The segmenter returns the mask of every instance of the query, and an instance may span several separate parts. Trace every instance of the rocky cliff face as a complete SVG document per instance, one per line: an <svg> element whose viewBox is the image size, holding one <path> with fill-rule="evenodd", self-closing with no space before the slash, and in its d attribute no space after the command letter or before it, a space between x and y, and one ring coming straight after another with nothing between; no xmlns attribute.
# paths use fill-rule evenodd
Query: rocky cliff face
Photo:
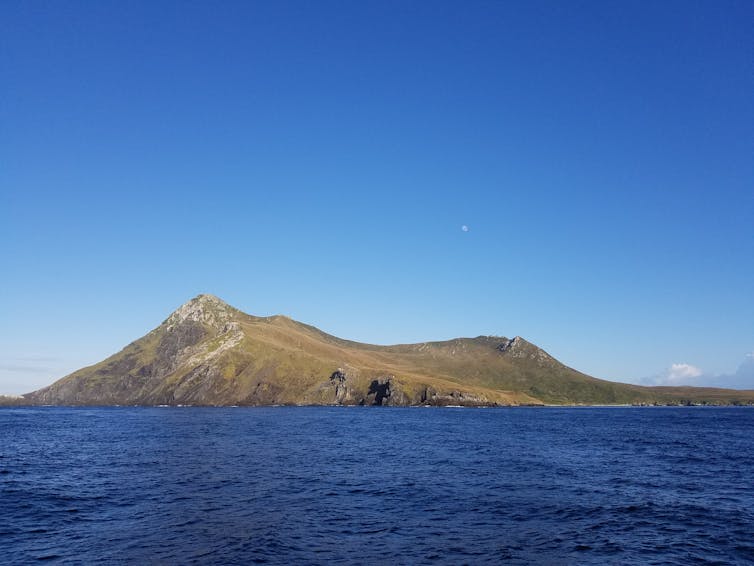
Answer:
<svg viewBox="0 0 754 566"><path fill-rule="evenodd" d="M446 405L479 406L554 403L647 403L665 400L668 393L603 381L586 376L563 365L536 346L519 337L511 339L492 336L397 346L374 346L342 340L282 316L256 317L243 313L211 295L200 295L178 308L161 325L106 360L65 377L47 387L24 396L22 403L76 405L247 405L302 404L398 406L415 405Z"/></svg>

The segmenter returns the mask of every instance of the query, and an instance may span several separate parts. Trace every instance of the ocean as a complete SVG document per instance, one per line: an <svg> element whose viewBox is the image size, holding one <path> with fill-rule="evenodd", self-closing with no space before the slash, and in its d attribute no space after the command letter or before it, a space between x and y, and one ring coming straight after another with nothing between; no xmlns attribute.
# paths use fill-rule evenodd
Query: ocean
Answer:
<svg viewBox="0 0 754 566"><path fill-rule="evenodd" d="M673 564L754 564L754 408L499 408L491 409L349 407L192 408L37 408L0 408L0 563L25 564L43 560L58 563L219 564Z"/></svg>

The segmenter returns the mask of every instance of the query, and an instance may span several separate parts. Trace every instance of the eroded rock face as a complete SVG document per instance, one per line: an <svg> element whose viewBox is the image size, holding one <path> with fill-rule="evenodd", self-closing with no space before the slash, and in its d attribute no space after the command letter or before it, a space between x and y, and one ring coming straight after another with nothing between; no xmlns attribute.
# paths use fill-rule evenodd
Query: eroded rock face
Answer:
<svg viewBox="0 0 754 566"><path fill-rule="evenodd" d="M390 404L391 398L393 392L391 389L391 376L388 377L376 379L371 382L369 387L365 404L382 406Z"/></svg>
<svg viewBox="0 0 754 566"><path fill-rule="evenodd" d="M188 309L186 316L178 317L174 315L170 317L164 334L157 348L155 361L142 368L142 373L154 378L162 378L182 367L196 367L209 364L213 360L217 359L226 351L239 344L243 338L243 332L238 322L224 320L225 314L218 316L209 313L205 305L197 302L196 308Z"/></svg>
<svg viewBox="0 0 754 566"><path fill-rule="evenodd" d="M505 353L511 351L516 344L518 336L514 338L506 340L500 344L497 348L500 352Z"/></svg>
<svg viewBox="0 0 754 566"><path fill-rule="evenodd" d="M427 397L425 404L436 406L463 406L472 407L495 406L498 404L491 401L484 396L456 390L446 393L433 393Z"/></svg>
<svg viewBox="0 0 754 566"><path fill-rule="evenodd" d="M343 370L339 368L339 369L334 372L330 377L330 381L338 385L345 383L347 377Z"/></svg>
<svg viewBox="0 0 754 566"><path fill-rule="evenodd" d="M155 377L161 377L175 371L185 360L190 354L189 350L207 337L208 332L202 323L191 319L187 319L181 322L169 326L156 351L156 358L152 365L151 375Z"/></svg>
<svg viewBox="0 0 754 566"><path fill-rule="evenodd" d="M260 382L255 385L253 391L240 403L246 405L254 405L258 406L275 404L279 402L279 396L282 391L281 387L273 383L265 382Z"/></svg>
<svg viewBox="0 0 754 566"><path fill-rule="evenodd" d="M411 399L404 393L396 382L393 375L382 376L371 380L367 386L364 381L358 379L358 370L339 368L331 374L327 382L320 389L326 392L331 391L333 402L338 405L387 406L406 406L417 403L418 399Z"/></svg>
<svg viewBox="0 0 754 566"><path fill-rule="evenodd" d="M332 373L324 388L334 388L334 403L340 405L354 405L363 404L363 395L358 391L353 382L354 375L356 372L352 369L339 368Z"/></svg>
<svg viewBox="0 0 754 566"><path fill-rule="evenodd" d="M231 320L234 309L218 298L212 295L204 294L198 296L184 304L171 314L169 318L165 321L169 331L176 325L184 324L188 321L200 323L219 330L228 322Z"/></svg>
<svg viewBox="0 0 754 566"><path fill-rule="evenodd" d="M497 346L497 350L506 355L515 358L524 359L522 358L530 359L540 364L540 365L555 361L552 357L548 355L545 351L527 342L519 336L512 338L501 343Z"/></svg>

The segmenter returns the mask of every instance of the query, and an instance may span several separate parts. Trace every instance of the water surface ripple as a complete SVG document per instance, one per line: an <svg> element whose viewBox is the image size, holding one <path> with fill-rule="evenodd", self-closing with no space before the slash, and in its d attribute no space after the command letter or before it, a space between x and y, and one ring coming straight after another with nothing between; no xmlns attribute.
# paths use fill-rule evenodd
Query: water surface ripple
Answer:
<svg viewBox="0 0 754 566"><path fill-rule="evenodd" d="M219 563L396 564L463 563L556 564L754 564L754 408L536 408L495 409L351 408L279 408L0 408L0 545L3 563L25 564L33 561L186 564Z"/></svg>

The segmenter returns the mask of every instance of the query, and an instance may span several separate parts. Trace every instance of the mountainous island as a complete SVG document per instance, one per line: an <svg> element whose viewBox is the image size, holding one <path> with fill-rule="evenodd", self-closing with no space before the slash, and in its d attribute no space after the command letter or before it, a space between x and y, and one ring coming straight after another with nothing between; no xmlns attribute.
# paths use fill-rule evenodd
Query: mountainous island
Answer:
<svg viewBox="0 0 754 566"><path fill-rule="evenodd" d="M2 404L47 405L374 405L408 406L412 405L459 406L611 404L754 404L754 392L690 387L644 387L596 379L563 365L543 350L521 338L487 336L392 346L369 345L338 338L284 316L257 317L241 312L216 297L204 294L191 299L170 315L161 325L104 361L79 370L42 389L17 398L3 398Z"/></svg>

